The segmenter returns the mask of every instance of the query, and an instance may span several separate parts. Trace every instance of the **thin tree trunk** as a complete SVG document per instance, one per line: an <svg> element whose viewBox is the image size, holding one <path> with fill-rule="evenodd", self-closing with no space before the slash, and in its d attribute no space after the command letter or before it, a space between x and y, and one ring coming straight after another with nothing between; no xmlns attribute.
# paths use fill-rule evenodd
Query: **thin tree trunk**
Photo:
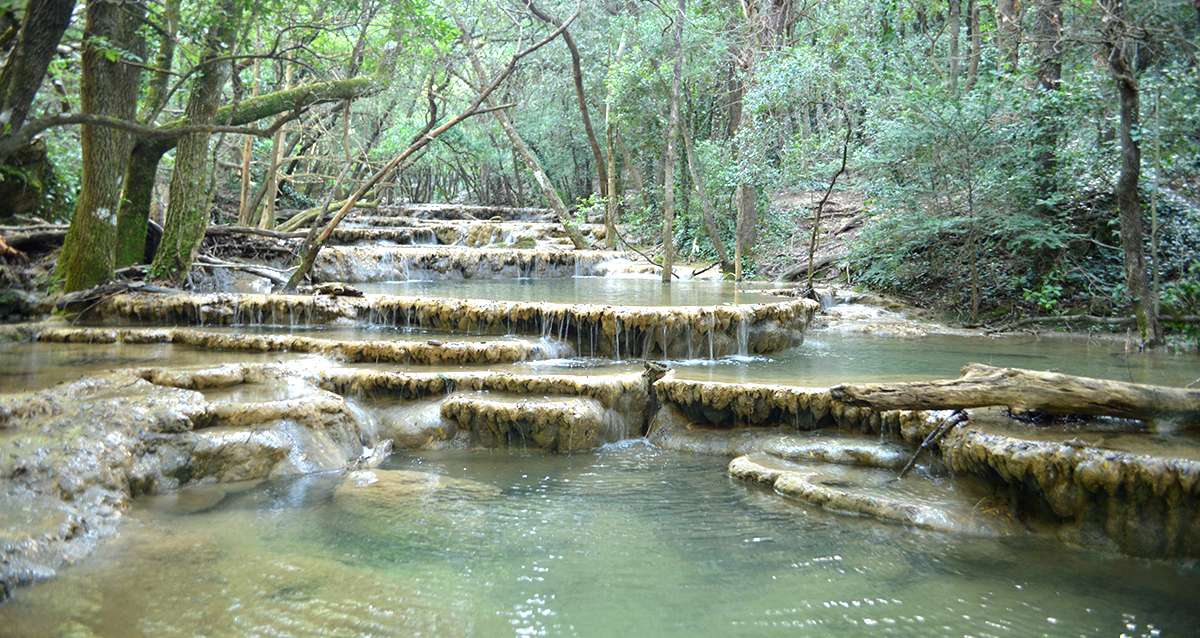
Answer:
<svg viewBox="0 0 1200 638"><path fill-rule="evenodd" d="M996 6L998 28L996 33L997 45L1003 55L1002 68L1006 68L1010 71L1015 71L1019 63L1019 49L1021 33L1021 0L998 0Z"/></svg>
<svg viewBox="0 0 1200 638"><path fill-rule="evenodd" d="M238 225L243 226L249 226L253 219L253 209L249 208L252 182L252 166L254 138L246 135L243 141L239 196ZM253 83L251 90L252 97L258 97L261 83L261 60L254 60Z"/></svg>
<svg viewBox="0 0 1200 638"><path fill-rule="evenodd" d="M952 94L957 95L960 69L960 43L961 21L961 0L949 0L949 18L948 22L949 38L949 85Z"/></svg>
<svg viewBox="0 0 1200 638"><path fill-rule="evenodd" d="M685 125L682 129L682 136L688 168L691 175L693 187L700 202L703 223L716 252L720 266L722 272L729 273L733 272L733 266L715 220L715 214L712 203L708 196L706 189L702 171L696 159L690 126Z"/></svg>
<svg viewBox="0 0 1200 638"><path fill-rule="evenodd" d="M41 86L47 69L56 52L57 47L70 21L76 2L72 0L29 0L14 49L9 55L0 74L0 117L4 121L6 130L14 132L23 126L36 95Z"/></svg>
<svg viewBox="0 0 1200 638"><path fill-rule="evenodd" d="M663 250L662 282L669 284L672 276L675 257L673 226L675 211L675 177L676 145L679 132L679 102L682 77L683 55L682 41L683 25L686 15L686 0L678 0L673 36L674 58L673 75L670 98L666 152L663 171L663 226L662 230Z"/></svg>
<svg viewBox="0 0 1200 638"><path fill-rule="evenodd" d="M132 141L130 133L115 128L85 125L81 129L82 161L81 187L76 208L57 266L65 293L89 288L109 280L113 274L122 178L130 156ZM130 5L92 0L87 6L80 93L83 112L132 121L136 115L140 67L109 57L103 43L137 53L142 49L137 32L144 9L142 5Z"/></svg>
<svg viewBox="0 0 1200 638"><path fill-rule="evenodd" d="M180 10L181 0L165 0L163 12L163 27L165 31L161 36L154 62L155 69L150 75L142 110L139 119L143 124L152 124L165 104L174 60L180 21Z"/></svg>
<svg viewBox="0 0 1200 638"><path fill-rule="evenodd" d="M967 77L965 87L968 92L974 87L978 77L978 69L981 56L982 44L979 15L979 3L975 0L968 0L968 36L970 44L970 51L968 59Z"/></svg>
<svg viewBox="0 0 1200 638"><path fill-rule="evenodd" d="M278 197L282 145L284 141L284 132L281 128L275 132L272 141L272 148L267 175L266 198L261 217L258 223L260 229L272 229L275 223L276 205ZM293 66L285 61L285 87L290 88L293 71Z"/></svg>
<svg viewBox="0 0 1200 638"><path fill-rule="evenodd" d="M608 186L609 181L607 165L592 124L586 98L581 67L581 57L576 43L569 30L564 30L561 35L570 52L575 92L582 122L597 171L602 197L609 197ZM532 0L526 0L526 5L533 14L541 20L556 27L561 26L561 21L547 14L533 4Z"/></svg>
<svg viewBox="0 0 1200 638"><path fill-rule="evenodd" d="M1139 130L1139 90L1137 78L1125 55L1126 29L1123 0L1104 0L1102 6L1107 14L1102 50L1118 92L1120 111L1119 133L1121 150L1121 168L1115 192L1118 204L1121 240L1124 257L1125 278L1134 314L1137 318L1139 336L1142 347L1151 347L1161 344L1163 336L1162 327L1155 309L1156 305L1150 294L1144 250L1144 231L1140 197L1138 191L1141 163L1140 143L1137 134Z"/></svg>
<svg viewBox="0 0 1200 638"><path fill-rule="evenodd" d="M161 244L151 267L152 277L179 283L187 276L208 224L208 184L205 172L210 132L184 134L178 142L170 188L170 197ZM233 45L244 4L239 0L221 0L215 8L220 14L207 37L202 67L193 80L185 117L191 125L215 124L222 90L229 76L231 63L224 58Z"/></svg>
<svg viewBox="0 0 1200 638"><path fill-rule="evenodd" d="M1039 209L1043 216L1048 217L1054 213L1054 195L1056 190L1057 148L1060 136L1059 127L1060 108L1056 94L1061 86L1062 59L1061 40L1062 0L1038 0L1036 7L1035 35L1037 47L1038 65L1037 71L1039 96L1037 100L1035 113L1037 133L1036 140L1036 165L1035 184L1040 202Z"/></svg>
<svg viewBox="0 0 1200 638"><path fill-rule="evenodd" d="M646 192L644 175L640 166L635 159L631 151L626 144L619 130L614 135L617 147L622 153L623 161L633 187L638 193L642 206L642 210L649 210L651 206Z"/></svg>

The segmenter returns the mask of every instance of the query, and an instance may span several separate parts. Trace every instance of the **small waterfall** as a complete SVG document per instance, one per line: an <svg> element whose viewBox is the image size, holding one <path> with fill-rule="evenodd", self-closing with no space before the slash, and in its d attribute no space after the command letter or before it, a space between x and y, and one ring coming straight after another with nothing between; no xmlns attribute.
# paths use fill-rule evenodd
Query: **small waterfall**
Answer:
<svg viewBox="0 0 1200 638"><path fill-rule="evenodd" d="M715 311L710 314L709 328L707 332L709 357L710 360L715 360L714 347L714 335L716 324L716 316Z"/></svg>
<svg viewBox="0 0 1200 638"><path fill-rule="evenodd" d="M749 337L749 313L744 312L739 316L737 332L738 350L739 356L745 357L749 355L748 345Z"/></svg>

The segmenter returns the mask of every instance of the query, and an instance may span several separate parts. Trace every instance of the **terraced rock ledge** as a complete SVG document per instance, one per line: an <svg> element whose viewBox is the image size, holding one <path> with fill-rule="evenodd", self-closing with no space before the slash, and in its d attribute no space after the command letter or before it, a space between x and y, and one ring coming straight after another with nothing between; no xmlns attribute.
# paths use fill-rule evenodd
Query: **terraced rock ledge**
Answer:
<svg viewBox="0 0 1200 638"><path fill-rule="evenodd" d="M390 326L472 334L515 334L553 337L572 346L580 356L663 358L719 357L732 354L771 353L800 343L818 305L807 299L787 299L777 303L694 307L646 307L463 300L391 296L341 297L293 295L209 294L157 294L131 293L112 296L86 310L84 317L108 324L123 323L206 326L313 325L345 325Z"/></svg>

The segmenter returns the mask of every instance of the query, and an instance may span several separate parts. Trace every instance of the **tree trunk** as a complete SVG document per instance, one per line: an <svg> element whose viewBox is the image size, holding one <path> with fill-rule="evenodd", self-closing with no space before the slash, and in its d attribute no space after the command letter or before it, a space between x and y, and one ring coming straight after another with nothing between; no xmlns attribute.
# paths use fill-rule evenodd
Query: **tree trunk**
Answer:
<svg viewBox="0 0 1200 638"><path fill-rule="evenodd" d="M118 265L130 265L142 259L148 219L157 169L163 155L176 146L182 136L169 135L150 139L144 139L135 144L125 181L125 188L118 218ZM241 126L278 114L316 104L354 98L372 94L382 86L375 77L360 77L346 80L316 82L255 97L217 110L215 123L226 125ZM165 133L170 133L171 129L194 124L186 116L162 126Z"/></svg>
<svg viewBox="0 0 1200 638"><path fill-rule="evenodd" d="M662 282L669 284L672 278L675 255L673 228L675 212L675 174L676 146L679 133L679 101L682 76L683 56L682 40L683 26L686 14L686 0L678 0L673 39L674 55L673 77L670 97L666 153L664 160L663 179L663 226L662 231L663 249Z"/></svg>
<svg viewBox="0 0 1200 638"><path fill-rule="evenodd" d="M996 33L997 45L1002 54L1002 67L1012 71L1017 69L1019 61L1019 49L1021 33L1021 0L998 0L996 6L998 28Z"/></svg>
<svg viewBox="0 0 1200 638"><path fill-rule="evenodd" d="M1102 49L1118 91L1120 110L1120 126L1121 168L1115 192L1118 204L1121 240L1124 257L1125 278L1134 314L1138 319L1138 331L1142 347L1152 347L1162 343L1163 333L1149 285L1144 250L1144 226L1138 187L1140 178L1141 158L1139 135L1139 89L1135 71L1129 63L1124 52L1127 36L1122 0L1106 0L1101 4L1109 14L1105 29Z"/></svg>
<svg viewBox="0 0 1200 638"><path fill-rule="evenodd" d="M973 88L977 80L982 46L980 29L979 10L978 2L974 0L968 0L968 36L970 44L970 53L968 59L967 79L965 88L969 91Z"/></svg>
<svg viewBox="0 0 1200 638"><path fill-rule="evenodd" d="M747 252L753 245L756 239L757 213L757 195L755 187L747 182L738 185L735 194L735 202L737 209L737 219L735 235L735 280L740 282L743 278L743 260Z"/></svg>
<svg viewBox="0 0 1200 638"><path fill-rule="evenodd" d="M1044 218L1052 215L1056 207L1053 201L1056 190L1057 148L1060 138L1058 121L1061 113L1057 95L1061 82L1062 61L1061 40L1062 0L1037 0L1034 33L1037 45L1038 67L1037 71L1039 96L1036 102L1036 161L1035 186L1041 203L1039 208Z"/></svg>
<svg viewBox="0 0 1200 638"><path fill-rule="evenodd" d="M644 211L648 211L651 207L646 190L644 175L640 166L618 130L615 134L616 145L622 154L623 160L629 179L633 187L638 193Z"/></svg>
<svg viewBox="0 0 1200 638"><path fill-rule="evenodd" d="M617 183L616 166L616 150L614 140L616 132L616 125L609 121L606 125L607 165L607 191L608 195L605 201L605 246L609 249L615 249L618 219L621 202L621 198Z"/></svg>
<svg viewBox="0 0 1200 638"><path fill-rule="evenodd" d="M143 106L139 119L143 124L152 124L165 104L174 60L180 21L180 10L181 0L165 0L163 13L165 23L161 25L165 30L160 39L154 62L155 70L151 73Z"/></svg>
<svg viewBox="0 0 1200 638"><path fill-rule="evenodd" d="M132 141L130 133L116 128L86 125L81 128L82 160L81 186L76 208L57 266L65 293L89 288L109 280L113 275L122 178L130 156ZM129 5L98 0L90 0L87 5L80 93L83 112L133 121L136 111L141 67L108 58L106 46L118 47L137 55L141 48L137 31L144 11L141 5Z"/></svg>
<svg viewBox="0 0 1200 638"><path fill-rule="evenodd" d="M722 273L732 273L733 266L715 220L715 215L711 201L708 196L703 178L703 174L696 159L690 126L684 126L682 130L683 141L687 163L692 179L693 187L700 202L702 214L703 223L716 252Z"/></svg>
<svg viewBox="0 0 1200 638"><path fill-rule="evenodd" d="M253 220L253 210L250 206L249 198L251 194L252 178L252 167L254 138L246 135L243 141L241 171L239 187L239 197L238 224L242 226L249 226ZM251 90L252 97L258 97L261 83L261 60L254 60L253 84Z"/></svg>
<svg viewBox="0 0 1200 638"><path fill-rule="evenodd" d="M164 234L157 254L151 267L152 277L178 283L187 276L207 227L209 196L206 169L210 132L187 133L179 138L170 188L170 199L165 221ZM240 0L220 0L214 9L218 12L215 25L207 36L202 67L193 80L186 111L186 120L193 126L216 123L222 89L229 76L231 63L225 57L234 44L243 4Z"/></svg>
<svg viewBox="0 0 1200 638"><path fill-rule="evenodd" d="M279 193L279 182L282 146L284 142L284 131L282 127L273 134L271 154L266 175L266 198L261 217L257 226L262 229L270 229L274 227L277 201ZM292 64L284 62L286 67L285 76L285 87L290 88L293 71Z"/></svg>
<svg viewBox="0 0 1200 638"><path fill-rule="evenodd" d="M47 69L56 52L57 47L70 21L76 2L72 0L29 0L15 47L9 55L0 74L0 117L4 120L6 131L15 132L23 126L36 95L41 86Z"/></svg>
<svg viewBox="0 0 1200 638"><path fill-rule="evenodd" d="M877 410L934 410L1002 406L1021 411L1037 411L1052 414L1105 416L1148 420L1160 417L1184 419L1186 424L1200 425L1200 390L1120 382L1048 372L996 367L974 363L964 366L958 379L920 382L838 385L829 390L835 400L854 406L865 406Z"/></svg>
<svg viewBox="0 0 1200 638"><path fill-rule="evenodd" d="M570 52L575 92L582 122L597 171L602 197L609 197L608 186L609 182L607 165L596 135L594 131L587 104L581 68L581 57L575 41L568 30L564 30L561 35ZM526 4L532 13L541 20L556 27L561 26L561 21L547 14L534 5L531 0L526 0Z"/></svg>
<svg viewBox="0 0 1200 638"><path fill-rule="evenodd" d="M952 94L957 95L958 87L960 67L960 43L961 21L961 0L949 0L949 18L948 22L949 38L949 85Z"/></svg>

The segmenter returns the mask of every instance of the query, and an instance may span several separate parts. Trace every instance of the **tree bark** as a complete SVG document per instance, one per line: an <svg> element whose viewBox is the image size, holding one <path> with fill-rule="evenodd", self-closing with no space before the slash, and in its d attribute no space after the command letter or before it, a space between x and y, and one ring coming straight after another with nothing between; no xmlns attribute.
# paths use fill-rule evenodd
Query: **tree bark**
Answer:
<svg viewBox="0 0 1200 638"><path fill-rule="evenodd" d="M961 0L949 0L949 17L948 21L949 39L949 85L952 94L957 95L960 69L960 43L961 21Z"/></svg>
<svg viewBox="0 0 1200 638"><path fill-rule="evenodd" d="M139 120L145 124L152 124L157 118L166 102L169 83L173 66L180 22L180 10L181 0L166 0L164 4L162 25L166 32L161 35L154 62L155 69L150 75L147 90Z"/></svg>
<svg viewBox="0 0 1200 638"><path fill-rule="evenodd" d="M1056 189L1057 149L1060 136L1058 119L1061 113L1057 96L1061 83L1062 61L1061 38L1062 0L1037 0L1034 31L1038 61L1037 77L1039 94L1035 111L1037 135L1035 186L1041 203L1039 209L1043 216L1050 217L1056 207L1053 202Z"/></svg>
<svg viewBox="0 0 1200 638"><path fill-rule="evenodd" d="M979 63L981 58L982 48L979 14L979 3L975 0L968 0L968 37L970 44L970 51L968 59L967 77L965 87L968 92L973 88L977 80Z"/></svg>
<svg viewBox="0 0 1200 638"><path fill-rule="evenodd" d="M1118 92L1120 111L1119 133L1121 152L1121 168L1115 192L1118 206L1126 285L1130 295L1133 312L1138 319L1138 331L1142 347L1153 347L1162 343L1163 333L1148 281L1144 247L1144 227L1139 191L1141 156L1139 137L1139 88L1135 72L1125 56L1127 33L1122 0L1104 0L1102 7L1107 14L1102 45L1102 50Z"/></svg>
<svg viewBox="0 0 1200 638"><path fill-rule="evenodd" d="M690 126L684 125L682 129L682 134L687 164L692 180L693 187L701 205L703 223L716 252L722 273L732 273L733 266L715 220L715 214L712 203L708 196L706 189L702 171L696 159Z"/></svg>
<svg viewBox="0 0 1200 638"><path fill-rule="evenodd" d="M1016 411L1037 411L1050 414L1104 416L1149 420L1157 418L1183 419L1187 425L1200 425L1200 390L1139 384L1012 368L1002 368L973 363L963 367L959 379L885 384L856 384L835 386L829 390L834 399L850 405L869 407L876 410L930 410L1004 406Z"/></svg>
<svg viewBox="0 0 1200 638"><path fill-rule="evenodd" d="M184 134L178 141L170 188L170 201L165 219L164 234L150 272L155 278L177 283L187 276L207 227L209 195L206 170L208 147L211 134L206 132ZM186 110L186 121L197 126L216 123L222 89L229 76L231 63L223 58L233 46L241 16L243 4L240 0L218 0L214 22L207 36L202 67L193 80Z"/></svg>
<svg viewBox="0 0 1200 638"><path fill-rule="evenodd" d="M996 6L998 28L996 33L997 45L1002 54L1002 67L1015 72L1019 64L1019 49L1021 33L1021 0L998 0Z"/></svg>
<svg viewBox="0 0 1200 638"><path fill-rule="evenodd" d="M56 268L66 293L89 288L109 280L113 275L122 178L129 159L133 141L129 132L105 126L84 125L81 130L82 162L81 185L76 208ZM80 94L83 113L133 120L136 112L141 67L128 63L122 56L111 60L106 47L117 47L136 56L142 48L137 31L144 11L144 6L96 0L87 3Z"/></svg>
<svg viewBox="0 0 1200 638"><path fill-rule="evenodd" d="M561 35L570 52L575 92L582 122L597 171L602 197L609 197L608 184L609 186L608 168L592 124L586 98L581 67L581 57L576 43L569 30L564 30ZM526 0L526 4L530 11L539 19L556 27L561 26L561 21L547 14L533 4L532 0Z"/></svg>
<svg viewBox="0 0 1200 638"><path fill-rule="evenodd" d="M675 212L675 167L677 150L676 146L679 133L679 102L682 78L683 56L682 38L684 22L686 15L686 0L678 0L673 36L674 64L669 108L667 141L663 175L663 226L662 230L663 250L663 260L661 277L662 283L669 284L672 278L675 255L673 228Z"/></svg>
<svg viewBox="0 0 1200 638"><path fill-rule="evenodd" d="M35 97L42 84L47 69L70 21L76 2L72 0L30 0L27 4L15 47L8 57L0 74L0 116L8 131L16 131L24 125Z"/></svg>

